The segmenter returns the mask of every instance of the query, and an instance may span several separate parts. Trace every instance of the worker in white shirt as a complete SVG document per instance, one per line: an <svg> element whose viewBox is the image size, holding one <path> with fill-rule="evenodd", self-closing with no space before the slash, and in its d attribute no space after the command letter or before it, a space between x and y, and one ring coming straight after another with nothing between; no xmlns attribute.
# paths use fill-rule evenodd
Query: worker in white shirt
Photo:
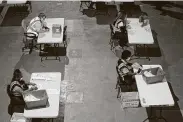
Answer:
<svg viewBox="0 0 183 122"><path fill-rule="evenodd" d="M124 11L120 11L119 13L118 11L118 16L116 18L113 23L113 29L114 33L123 31L121 29L125 28L126 14Z"/></svg>
<svg viewBox="0 0 183 122"><path fill-rule="evenodd" d="M46 20L46 15L44 13L40 13L39 15L31 20L27 29L27 32L33 33L37 36L38 36L40 32L44 32L49 30L49 29L46 25L45 18Z"/></svg>
<svg viewBox="0 0 183 122"><path fill-rule="evenodd" d="M46 19L46 15L44 13L40 13L39 15L31 20L28 27L27 28L27 33L31 33L35 34L36 37L34 38L36 38L38 37L39 33L43 33L44 32L49 31L49 29L46 24L45 19ZM44 47L44 46L42 46L41 48L43 51ZM36 40L36 42L32 42L34 43L38 42L37 41L37 39Z"/></svg>

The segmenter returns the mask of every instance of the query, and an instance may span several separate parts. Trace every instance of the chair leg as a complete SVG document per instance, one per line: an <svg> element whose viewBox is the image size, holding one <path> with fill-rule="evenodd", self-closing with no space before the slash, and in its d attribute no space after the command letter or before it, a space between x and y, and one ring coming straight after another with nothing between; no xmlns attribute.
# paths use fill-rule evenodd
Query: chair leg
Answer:
<svg viewBox="0 0 183 122"><path fill-rule="evenodd" d="M81 1L80 6L80 7L79 11L82 12L84 12L80 10L82 9L83 11L82 3Z"/></svg>
<svg viewBox="0 0 183 122"><path fill-rule="evenodd" d="M117 81L115 89L117 89L117 88L119 84L119 78L117 78Z"/></svg>
<svg viewBox="0 0 183 122"><path fill-rule="evenodd" d="M121 89L119 85L118 89L117 98L119 98L120 92L121 90L119 89Z"/></svg>

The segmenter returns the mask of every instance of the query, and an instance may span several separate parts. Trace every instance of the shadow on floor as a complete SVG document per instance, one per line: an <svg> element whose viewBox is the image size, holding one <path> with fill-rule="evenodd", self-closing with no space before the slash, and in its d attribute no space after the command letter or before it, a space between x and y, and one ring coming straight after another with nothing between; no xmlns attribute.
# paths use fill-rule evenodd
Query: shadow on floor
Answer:
<svg viewBox="0 0 183 122"><path fill-rule="evenodd" d="M95 16L96 16L96 18L97 24L102 25L110 24L113 23L113 22L115 18L117 13L116 6L112 5L107 5L106 4L107 8L105 11L97 10L96 9L97 12Z"/></svg>
<svg viewBox="0 0 183 122"><path fill-rule="evenodd" d="M178 122L182 122L183 120L182 114L181 113L180 108L178 104L178 100L179 100L175 94L174 93L172 87L170 83L168 83L169 85L170 90L172 94L175 104L174 106L170 107L166 106L168 107L163 107L162 110L162 115L168 122L172 122L174 121ZM159 116L160 114L160 108L156 107L154 109L153 107L152 115L156 116L154 115ZM150 115L150 108L145 109L147 110L148 115ZM155 122L157 121L151 120L148 122Z"/></svg>
<svg viewBox="0 0 183 122"><path fill-rule="evenodd" d="M155 9L160 9L165 6L167 7L171 7L169 8L174 7L183 8L183 5L182 4L174 3L171 1L141 1L142 3L152 5L150 6L154 6L157 8ZM181 2L181 1L180 0L180 2Z"/></svg>
<svg viewBox="0 0 183 122"><path fill-rule="evenodd" d="M4 6L0 6L0 15L2 11L3 10Z"/></svg>
<svg viewBox="0 0 183 122"><path fill-rule="evenodd" d="M69 60L67 56L59 56L61 61L60 62L57 60L45 60L42 62L41 63L41 58L38 53L33 51L31 54L23 54L20 59L18 63L17 63L15 67L16 69L20 69L22 68L27 72L30 74L34 72L61 72L62 76L62 80L64 80L65 70L65 65L68 65L69 64Z"/></svg>
<svg viewBox="0 0 183 122"><path fill-rule="evenodd" d="M149 56L150 57L161 57L162 56L160 48L158 43L157 34L154 30L152 30L153 40L154 38L154 44L150 45L148 45L147 52L147 54L144 50L144 47L142 46L138 46L136 49L138 55L139 53L139 56L145 57Z"/></svg>
<svg viewBox="0 0 183 122"><path fill-rule="evenodd" d="M122 5L122 9L124 9L124 10L127 14L128 18L139 18L139 16L140 16L142 11L141 10L140 6L138 5L136 5L132 3L125 3Z"/></svg>
<svg viewBox="0 0 183 122"><path fill-rule="evenodd" d="M13 7L9 7L7 12L5 16L1 25L2 26L21 26L21 23L23 19L29 15L28 7L26 6L17 6Z"/></svg>
<svg viewBox="0 0 183 122"><path fill-rule="evenodd" d="M183 20L183 13L179 12L172 11L163 9L160 11L162 11L161 15L166 16L167 15L173 18L180 19L178 20Z"/></svg>

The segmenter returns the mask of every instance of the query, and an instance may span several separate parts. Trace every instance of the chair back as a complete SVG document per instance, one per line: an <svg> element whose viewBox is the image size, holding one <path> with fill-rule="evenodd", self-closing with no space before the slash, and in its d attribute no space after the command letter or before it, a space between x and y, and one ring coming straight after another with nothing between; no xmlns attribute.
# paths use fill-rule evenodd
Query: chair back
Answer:
<svg viewBox="0 0 183 122"><path fill-rule="evenodd" d="M114 35L114 29L113 24L110 24L111 36Z"/></svg>
<svg viewBox="0 0 183 122"><path fill-rule="evenodd" d="M25 20L23 19L21 23L21 25L23 29L24 33L28 32L27 31L27 25L25 24Z"/></svg>
<svg viewBox="0 0 183 122"><path fill-rule="evenodd" d="M11 96L10 85L9 83L6 88L6 91L10 99L11 99L12 95Z"/></svg>

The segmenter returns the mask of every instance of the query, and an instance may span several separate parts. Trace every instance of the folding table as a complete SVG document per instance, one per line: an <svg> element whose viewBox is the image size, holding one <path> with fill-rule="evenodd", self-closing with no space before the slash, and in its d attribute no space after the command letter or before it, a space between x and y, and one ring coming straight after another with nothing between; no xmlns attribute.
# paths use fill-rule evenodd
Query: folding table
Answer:
<svg viewBox="0 0 183 122"><path fill-rule="evenodd" d="M151 108L151 112L149 117L142 122L144 122L149 119L163 119L165 122L166 120L162 115L162 106L174 106L175 102L174 104L173 96L172 95L166 79L165 77L162 82L151 84L147 84L145 80L144 80L142 75L138 74L140 75L135 75L135 79L137 84L137 88L138 88L140 102L142 107L149 107ZM152 107L156 107L159 106L160 108L160 116L158 117L153 117L152 114ZM143 65L143 69L146 69L158 67L162 69L161 65ZM134 71L135 72L137 72L135 68Z"/></svg>
<svg viewBox="0 0 183 122"><path fill-rule="evenodd" d="M40 51L41 61L44 59L42 59L44 55L45 56L47 60L47 58L46 53L42 50L41 49L41 45L44 44L54 44L54 50L55 50L59 48L59 44L62 43L63 43L64 26L64 18L46 18L47 27L50 29L49 32L40 33L38 37L37 43L40 44L40 50L42 51ZM53 24L57 24L61 25L61 33L59 37L53 35L52 30L52 28ZM56 60L59 60L60 62L60 57L58 56L57 51L54 51L54 54L56 58Z"/></svg>
<svg viewBox="0 0 183 122"><path fill-rule="evenodd" d="M150 24L147 25L143 27L141 27L142 23L139 22L139 18L127 18L127 20L129 23L127 26L128 40L129 44L133 45L137 45L136 46L137 49L137 46L139 46L143 45L144 50L147 55L148 52L147 51L148 45L153 44L154 44L154 41L151 29ZM146 58L150 60L151 59L147 56ZM137 52L135 48L135 54L137 54Z"/></svg>
<svg viewBox="0 0 183 122"><path fill-rule="evenodd" d="M24 116L27 118L48 118L52 120L53 122L53 119L58 117L59 111L59 105L60 89L61 77L61 73L59 72L43 72L39 73L32 73L31 77L30 82L36 83L36 84L38 87L38 89L45 89L47 92L48 96L48 100L49 106L45 108L34 109L30 110L24 110Z"/></svg>

